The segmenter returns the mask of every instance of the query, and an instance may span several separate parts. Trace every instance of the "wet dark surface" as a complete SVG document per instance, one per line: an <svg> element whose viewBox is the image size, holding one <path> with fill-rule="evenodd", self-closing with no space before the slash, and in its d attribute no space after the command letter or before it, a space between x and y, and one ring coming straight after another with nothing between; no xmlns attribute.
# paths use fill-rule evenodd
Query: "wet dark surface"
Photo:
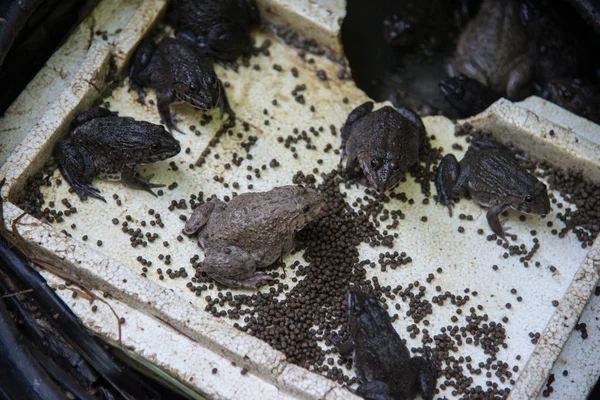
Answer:
<svg viewBox="0 0 600 400"><path fill-rule="evenodd" d="M395 105L410 107L421 115L443 114L451 118L463 118L480 112L496 98L502 97L503 93L492 94L488 87L484 93L475 85L463 86L448 94L450 86L446 85L446 97L452 96L452 105L440 90L440 82L448 77L444 66L455 54L459 36L464 28L478 13L482 1L472 0L458 0L446 2L431 0L415 4L415 0L375 0L368 2L349 0L347 8L347 15L342 26L342 39L353 77L360 88L377 101L391 100ZM535 94L557 103L556 96L551 97L546 87L552 79L565 78L582 80L584 94L568 92L559 99L562 106L590 120L597 120L588 110L597 110L598 97L587 94L597 92L600 85L600 36L595 31L589 15L581 15L573 5L574 1L518 0L520 23L526 34L532 66L530 72L532 80L519 99ZM390 20L400 27L399 33L405 40L389 41ZM397 21L413 24L406 34L407 28ZM419 11L419 7L430 7L427 12ZM592 9L596 9L594 5L584 1ZM582 105L581 97L588 101ZM441 7L443 12L435 11Z"/></svg>

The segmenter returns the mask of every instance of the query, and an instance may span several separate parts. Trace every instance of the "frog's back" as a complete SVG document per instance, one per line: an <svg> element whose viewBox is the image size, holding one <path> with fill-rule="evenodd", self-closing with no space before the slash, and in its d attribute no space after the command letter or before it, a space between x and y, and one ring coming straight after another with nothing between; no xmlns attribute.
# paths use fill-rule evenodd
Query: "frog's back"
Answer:
<svg viewBox="0 0 600 400"><path fill-rule="evenodd" d="M521 166L510 150L499 144L492 142L475 142L469 150L466 156L471 168L469 179L469 192L473 198L485 206L491 207L496 205L505 203L507 198L511 196L522 196L528 188L537 183L537 179Z"/></svg>
<svg viewBox="0 0 600 400"><path fill-rule="evenodd" d="M298 213L293 197L293 191L278 191L275 195L271 192L251 193L243 193L232 200L218 218L212 221L208 228L211 244L236 245L243 248L252 247L269 247L281 242L293 234L290 230L290 222Z"/></svg>

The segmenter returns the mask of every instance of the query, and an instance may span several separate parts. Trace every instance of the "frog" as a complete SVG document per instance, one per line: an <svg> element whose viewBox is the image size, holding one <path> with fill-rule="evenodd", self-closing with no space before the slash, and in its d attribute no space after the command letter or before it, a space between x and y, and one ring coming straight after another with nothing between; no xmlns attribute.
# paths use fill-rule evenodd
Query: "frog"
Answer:
<svg viewBox="0 0 600 400"><path fill-rule="evenodd" d="M505 146L492 140L473 139L464 157L459 163L453 154L447 154L440 163L435 183L439 202L447 207L451 216L454 202L463 192L467 192L476 201L481 205L489 208L486 216L489 226L496 235L505 239L505 233L510 227L504 227L500 221L500 214L509 208L524 213L544 216L549 213L551 209L546 185L523 167L519 163L513 152Z"/></svg>
<svg viewBox="0 0 600 400"><path fill-rule="evenodd" d="M209 110L219 106L221 119L225 113L233 116L224 87L215 72L212 59L203 53L188 41L170 37L164 37L156 47L152 38L145 38L137 49L129 71L130 87L138 93L138 101L144 105L144 86L150 86L156 91L158 111L162 121L170 131L175 131L183 133L175 124L169 106L180 101L202 110Z"/></svg>
<svg viewBox="0 0 600 400"><path fill-rule="evenodd" d="M600 89L590 82L579 78L563 77L550 80L541 94L542 97L580 116L596 123L600 124Z"/></svg>
<svg viewBox="0 0 600 400"><path fill-rule="evenodd" d="M266 192L249 192L238 195L227 203L215 198L202 204L195 209L183 228L183 232L187 235L198 233L199 242L205 253L200 269L217 282L225 286L236 288L255 288L272 280L271 276L257 269L268 267L284 256L290 253L295 247L294 234L315 219L325 206L325 199L317 190L297 185L288 185L274 188Z"/></svg>
<svg viewBox="0 0 600 400"><path fill-rule="evenodd" d="M586 28L585 24L576 23L572 17L576 12L567 4L558 4L554 1L544 0L523 0L520 12L520 17L530 44L530 54L534 62L534 77L537 84L542 87L555 78L569 76L575 76L582 72L582 65L586 64L586 52L583 45L586 37Z"/></svg>
<svg viewBox="0 0 600 400"><path fill-rule="evenodd" d="M178 154L181 149L180 144L163 126L144 121L137 121L130 117L121 117L105 108L100 107L91 109L80 114L72 121L72 130L67 141L58 141L53 150L53 156L62 175L82 201L89 196L106 202L98 189L92 185L93 179L97 177L109 180L119 180L129 187L146 191L156 196L152 188L165 186L149 182L153 175L144 177L138 174L138 166L165 160Z"/></svg>
<svg viewBox="0 0 600 400"><path fill-rule="evenodd" d="M374 105L373 101L367 101L353 110L348 116L341 130L342 144L343 150L341 156L342 160L347 154L346 174L349 178L358 182L366 183L381 193L397 185L409 168L419 162L420 153L423 149L426 132L420 117L410 109L402 107L395 108L387 105L373 112Z"/></svg>
<svg viewBox="0 0 600 400"><path fill-rule="evenodd" d="M529 54L527 38L519 16L519 5L517 0L498 1L494 0L484 0L475 18L469 22L460 36L457 44L455 56L446 63L446 71L449 76L453 77L463 74L475 80L510 99L518 99L526 95L531 88L531 83L533 72L533 63Z"/></svg>
<svg viewBox="0 0 600 400"><path fill-rule="evenodd" d="M463 74L453 77L449 77L442 80L439 84L440 89L446 100L458 114L459 118L465 118L479 113L484 110L501 97L498 93L480 83L479 81L470 78Z"/></svg>
<svg viewBox="0 0 600 400"><path fill-rule="evenodd" d="M425 350L426 357L415 356L411 357L407 347L394 328L389 315L377 298L370 296L356 287L350 287L347 296L347 311L349 340L345 342L341 341L340 337L333 337L332 341L342 358L351 359L359 384L355 393L366 399L381 400L412 400L419 392L424 400L432 400L435 393L437 377L436 367Z"/></svg>
<svg viewBox="0 0 600 400"><path fill-rule="evenodd" d="M255 0L208 0L204 1L184 0L175 0L174 5L174 24L177 30L181 35L194 43L215 58L224 61L234 61L240 56L249 53L252 47L250 35L250 29L260 25L260 15Z"/></svg>

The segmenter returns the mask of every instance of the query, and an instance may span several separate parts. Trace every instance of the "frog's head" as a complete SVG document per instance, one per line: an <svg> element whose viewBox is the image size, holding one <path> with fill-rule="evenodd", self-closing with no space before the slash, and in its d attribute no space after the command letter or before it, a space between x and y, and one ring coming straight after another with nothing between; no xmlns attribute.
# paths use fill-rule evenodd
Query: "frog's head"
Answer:
<svg viewBox="0 0 600 400"><path fill-rule="evenodd" d="M410 160L404 153L396 154L390 154L384 151L376 151L372 148L371 151L358 154L358 160L367 181L370 186L380 192L390 189L397 185L404 176L405 173L414 160Z"/></svg>
<svg viewBox="0 0 600 400"><path fill-rule="evenodd" d="M296 212L294 217L291 222L291 229L294 231L298 231L307 224L315 220L317 216L321 213L325 205L325 199L319 192L314 189L304 187L300 185L298 186L281 187L281 190L288 188L290 189L290 195L293 196Z"/></svg>
<svg viewBox="0 0 600 400"><path fill-rule="evenodd" d="M371 297L357 288L350 288L348 293L347 302L347 306L348 320L350 333L353 339L359 341L361 337L369 337L374 332L378 332L385 331L391 323L389 315L377 298Z"/></svg>
<svg viewBox="0 0 600 400"><path fill-rule="evenodd" d="M219 102L219 98L222 92L221 83L218 79L211 64L203 66L196 66L193 68L179 68L174 71L173 78L173 89L178 100L185 102L198 109L209 110L217 106Z"/></svg>
<svg viewBox="0 0 600 400"><path fill-rule="evenodd" d="M129 152L132 160L137 163L150 163L167 159L174 156L179 153L181 149L180 144L162 125L158 125L143 121L141 121L131 130L128 145L125 150Z"/></svg>
<svg viewBox="0 0 600 400"><path fill-rule="evenodd" d="M545 184L535 179L535 183L527 185L525 190L522 195L515 197L511 203L511 206L518 211L528 214L544 215L548 214L551 210L550 204Z"/></svg>

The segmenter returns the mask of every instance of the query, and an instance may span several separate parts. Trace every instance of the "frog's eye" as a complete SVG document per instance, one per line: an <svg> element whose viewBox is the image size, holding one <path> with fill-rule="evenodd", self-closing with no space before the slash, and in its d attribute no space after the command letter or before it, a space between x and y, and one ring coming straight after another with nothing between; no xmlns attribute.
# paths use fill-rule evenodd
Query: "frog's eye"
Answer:
<svg viewBox="0 0 600 400"><path fill-rule="evenodd" d="M217 82L217 81L215 77L210 76L207 78L207 82L209 86L215 86Z"/></svg>
<svg viewBox="0 0 600 400"><path fill-rule="evenodd" d="M381 166L381 160L379 158L375 157L376 158L372 158L370 162L371 167L373 167L375 169L379 169Z"/></svg>
<svg viewBox="0 0 600 400"><path fill-rule="evenodd" d="M528 194L525 198L525 202L530 203L534 202L533 201L533 198L529 195Z"/></svg>
<svg viewBox="0 0 600 400"><path fill-rule="evenodd" d="M304 214L305 213L308 213L310 211L310 207L311 206L307 205L305 206L304 206L302 210Z"/></svg>
<svg viewBox="0 0 600 400"><path fill-rule="evenodd" d="M393 164L392 168L395 172L396 171L400 170L400 165L398 164Z"/></svg>
<svg viewBox="0 0 600 400"><path fill-rule="evenodd" d="M150 145L150 148L152 152L158 152L160 148L160 146L158 144L154 143Z"/></svg>
<svg viewBox="0 0 600 400"><path fill-rule="evenodd" d="M193 83L189 85L189 90L193 92L196 92L198 89L198 87L194 84Z"/></svg>

